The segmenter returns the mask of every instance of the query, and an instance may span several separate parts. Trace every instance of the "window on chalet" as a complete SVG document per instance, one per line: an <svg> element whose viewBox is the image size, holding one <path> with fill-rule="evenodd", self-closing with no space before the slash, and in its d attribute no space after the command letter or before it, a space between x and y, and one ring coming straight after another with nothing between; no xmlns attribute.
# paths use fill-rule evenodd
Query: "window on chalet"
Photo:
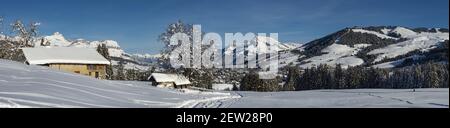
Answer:
<svg viewBox="0 0 450 128"><path fill-rule="evenodd" d="M97 70L97 66L95 65L87 65L87 69L90 70Z"/></svg>

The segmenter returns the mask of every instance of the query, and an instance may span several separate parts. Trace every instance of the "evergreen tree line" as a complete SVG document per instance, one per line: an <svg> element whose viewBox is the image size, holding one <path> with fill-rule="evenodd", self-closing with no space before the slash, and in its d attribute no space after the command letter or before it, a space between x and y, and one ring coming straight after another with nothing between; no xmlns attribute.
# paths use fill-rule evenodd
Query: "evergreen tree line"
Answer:
<svg viewBox="0 0 450 128"><path fill-rule="evenodd" d="M252 91L267 92L271 92L278 91L282 90L282 89L279 83L281 82L281 79L278 77L274 79L261 79L259 78L259 74L255 71L251 71L243 77L240 83L240 87L239 90L244 91Z"/></svg>
<svg viewBox="0 0 450 128"><path fill-rule="evenodd" d="M212 89L212 85L214 81L214 78L212 70L206 69L200 69L186 68L182 68L177 70L183 70L181 71L176 71L178 72L182 72L182 75L186 76L191 82L194 87L206 88L207 89Z"/></svg>
<svg viewBox="0 0 450 128"><path fill-rule="evenodd" d="M142 71L133 69L125 69L122 63L120 62L119 61L119 65L115 65L111 66L111 72L108 72L108 69L107 72L107 79L112 80L119 80L138 81L144 81L148 80L148 79L154 71L155 69L153 68L146 71Z"/></svg>
<svg viewBox="0 0 450 128"><path fill-rule="evenodd" d="M407 67L391 69L386 69L368 68L359 66L355 67L348 67L347 69L343 69L340 65L333 67L325 65L319 65L319 66L303 70L295 67L289 67L286 82L282 88L285 91L293 91L317 89L345 89L368 88L380 88L399 89L422 88L448 88L449 81L448 64L436 63L428 63L426 64L409 66Z"/></svg>
<svg viewBox="0 0 450 128"><path fill-rule="evenodd" d="M151 69L147 71L142 71L131 69L125 69L123 63L124 62L119 62L119 65L113 65L111 64L106 66L106 79L113 80L131 80L144 81L148 79L148 78L154 70L155 69ZM107 46L104 44L98 45L97 52L107 59L107 60L111 62L111 58L109 54Z"/></svg>

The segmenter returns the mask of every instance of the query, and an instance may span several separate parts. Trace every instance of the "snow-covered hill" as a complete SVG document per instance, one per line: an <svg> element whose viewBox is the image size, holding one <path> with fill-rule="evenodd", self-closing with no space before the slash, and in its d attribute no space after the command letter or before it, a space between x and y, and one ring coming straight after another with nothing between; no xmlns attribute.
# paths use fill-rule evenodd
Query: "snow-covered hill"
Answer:
<svg viewBox="0 0 450 128"><path fill-rule="evenodd" d="M29 66L19 63L0 59L0 108L9 107L99 107L136 107L140 108L151 107L190 107L202 102L215 100L236 98L236 95L232 95L228 93L212 92L179 91L154 87L147 82L117 81L108 81L95 79L82 75L59 71L49 69L45 67L35 66Z"/></svg>
<svg viewBox="0 0 450 128"><path fill-rule="evenodd" d="M320 90L288 92L217 92L211 91L203 92L191 90L175 90L153 87L148 82L116 81L108 81L95 79L81 75L48 69L44 67L24 65L20 63L4 60L0 60L0 108L22 107L67 107L71 108L78 107L133 107L141 108L152 107L196 107L200 108L209 107L216 107L220 108L227 107L236 108L247 107L251 108L272 107L292 108L293 107L331 107L333 108L352 107L439 107L448 108L449 102L448 98L449 92L448 88L444 89L417 89L415 93L407 89L400 90L396 89L368 89L346 90Z"/></svg>
<svg viewBox="0 0 450 128"><path fill-rule="evenodd" d="M76 74L52 70L44 67L34 66L29 66L14 62L4 60L0 60L0 108L7 107L116 107L136 107L140 108L151 107L229 107L235 108L246 107L252 108L271 107L283 107L287 108L298 107L331 107L333 108L350 107L439 107L448 108L449 102L448 98L449 93L449 89L417 89L415 93L407 89L400 90L396 89L368 89L346 90L322 90L287 92L202 92L190 90L184 90L180 91L153 87L146 82L104 81Z"/></svg>
<svg viewBox="0 0 450 128"><path fill-rule="evenodd" d="M370 46L370 44L359 44L355 45L352 47L347 45L337 44L332 44L322 50L322 55L312 57L305 60L304 61L308 62L308 63L300 65L300 67L306 68L320 65L321 64L333 65L340 64L345 68L349 66L356 66L360 65L364 63L364 60L361 59L355 56L360 50L366 47Z"/></svg>
<svg viewBox="0 0 450 128"><path fill-rule="evenodd" d="M433 32L415 32L406 28L400 27L398 27L390 31L390 33L394 33L398 34L403 38L406 40L395 44L389 45L385 47L373 50L367 54L372 55L378 55L374 62L378 62L385 58L394 58L398 56L406 54L415 50L419 50L423 52L429 51L431 49L438 47L440 42L444 42L445 40L449 40L449 33L447 32L439 32L441 31Z"/></svg>
<svg viewBox="0 0 450 128"><path fill-rule="evenodd" d="M379 27L359 27L347 28L345 29L308 43L301 47L302 57L300 60L300 67L307 68L320 65L320 64L335 65L340 64L344 67L363 65L368 66L379 65L375 67L394 67L399 66L401 60L415 56L427 56L423 54L429 54L436 51L436 49L448 49L445 43L448 43L449 37L448 29L434 28L430 29L422 28L412 29L404 27L392 26L381 26ZM447 61L449 60L435 60L427 59L427 61ZM382 62L385 66L379 66ZM388 65L390 64L398 64L396 65ZM436 57L439 58L446 58L444 57ZM416 60L421 62L421 59Z"/></svg>

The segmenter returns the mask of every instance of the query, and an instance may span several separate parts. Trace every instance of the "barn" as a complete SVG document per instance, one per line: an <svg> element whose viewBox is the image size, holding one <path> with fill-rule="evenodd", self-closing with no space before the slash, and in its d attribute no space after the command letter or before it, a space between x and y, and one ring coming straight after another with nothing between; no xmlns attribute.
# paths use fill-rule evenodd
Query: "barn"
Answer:
<svg viewBox="0 0 450 128"><path fill-rule="evenodd" d="M55 48L23 48L22 50L26 59L26 64L30 65L34 65L45 66L53 69L71 72L84 75L89 76L100 79L106 79L106 66L110 64L110 62L97 52L96 49L88 48L61 47L60 47Z"/></svg>
<svg viewBox="0 0 450 128"><path fill-rule="evenodd" d="M182 75L176 74L157 73L152 73L148 80L151 81L153 86L169 88L186 88L191 85L191 82L189 80L189 79Z"/></svg>

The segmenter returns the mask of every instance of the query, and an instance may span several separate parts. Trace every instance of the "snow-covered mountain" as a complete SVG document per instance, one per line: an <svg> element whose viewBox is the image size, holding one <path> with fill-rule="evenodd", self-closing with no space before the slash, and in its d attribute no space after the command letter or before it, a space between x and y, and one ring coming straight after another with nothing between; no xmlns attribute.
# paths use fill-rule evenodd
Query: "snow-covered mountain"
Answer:
<svg viewBox="0 0 450 128"><path fill-rule="evenodd" d="M42 37L43 40L37 40L38 42L43 43L47 46L52 47L73 47L92 48L96 48L100 45L106 45L108 49L109 53L111 57L122 57L122 54L124 54L124 52L116 41L112 40L93 41L89 41L82 39L78 39L71 41L67 40L61 33L57 32L56 32L52 35ZM38 44L40 43L36 43L34 44Z"/></svg>
<svg viewBox="0 0 450 128"><path fill-rule="evenodd" d="M301 47L302 51L300 61L300 67L307 68L320 65L320 64L335 65L340 64L344 67L361 65L379 67L394 67L404 65L402 61L409 58L415 61L443 61L448 62L445 56L442 55L442 49L448 49L448 44L449 36L448 29L438 28L418 28L414 29L396 26L382 26L378 27L359 27L347 28L308 43ZM417 58L417 56L425 56L424 59ZM379 66L379 64L383 65L385 66Z"/></svg>
<svg viewBox="0 0 450 128"><path fill-rule="evenodd" d="M250 55L261 54L270 53L269 47L275 46L277 48L278 56L274 56L271 58L278 58L279 60L279 67L283 67L291 63L293 64L297 64L297 62L299 55L294 54L289 51L291 51L296 49L300 47L301 45L302 44L294 43L283 43L270 37L262 36L258 36L253 39L246 45L248 46L243 46L246 44L240 44L228 45L225 50L224 55L229 56L233 56L234 53L237 56L235 57L244 56L248 55L245 57L249 60L256 60L255 56L251 56L255 58L250 58ZM235 63L238 63L236 64L244 65L245 62L240 61ZM244 47L248 47L246 49L242 50Z"/></svg>
<svg viewBox="0 0 450 128"><path fill-rule="evenodd" d="M277 42L278 51L283 54L279 55L281 67L288 64L298 64L300 67L307 68L324 64L333 66L339 64L345 68L349 66L359 66L357 65L388 68L403 66L410 64L432 61L448 63L448 55L445 51L448 47L449 34L448 29L442 28L411 28L396 26L378 26L376 27L353 27L344 29L302 45L297 43L281 43L269 37L265 37L259 36L250 41L247 51L236 51L237 55L244 55L244 52L255 53L259 50L259 53L267 53L266 48L269 42L273 41ZM140 54L129 54L123 51L118 42L113 40L93 41L89 41L81 39L71 40L66 39L61 33L56 32L52 35L42 37L36 44L44 44L48 47L76 47L95 48L99 45L104 44L107 46L113 64L118 64L122 61L126 69L148 70L150 66L156 62L162 55ZM226 47L225 55L234 54L234 50L240 46L232 45ZM11 40L19 40L18 37L7 37Z"/></svg>
<svg viewBox="0 0 450 128"><path fill-rule="evenodd" d="M44 42L48 42L48 45L51 46L56 46L56 47L60 46L64 47L68 46L72 44L73 43L69 41L65 39L65 38L61 33L57 32L56 32L52 35L43 37L44 41Z"/></svg>
<svg viewBox="0 0 450 128"><path fill-rule="evenodd" d="M7 37L5 35L1 34L0 35L0 40L3 40Z"/></svg>
<svg viewBox="0 0 450 128"><path fill-rule="evenodd" d="M15 41L20 41L21 39L21 38L17 36L13 36L13 37L1 34L0 35L0 40L4 40Z"/></svg>
<svg viewBox="0 0 450 128"><path fill-rule="evenodd" d="M131 55L137 57L141 58L156 59L162 57L162 55L160 54L133 54Z"/></svg>
<svg viewBox="0 0 450 128"><path fill-rule="evenodd" d="M411 30L401 27L397 27L397 28L390 30L386 30L391 32L389 33L394 33L400 35L400 38L406 39L405 40L395 44L389 45L386 47L376 49L368 53L370 55L378 55L374 62L378 62L385 58L394 58L398 56L406 54L415 50L419 50L423 52L426 52L437 47L439 47L439 43L449 39L449 33L447 32L441 32L437 30L435 31L437 32L415 32Z"/></svg>
<svg viewBox="0 0 450 128"><path fill-rule="evenodd" d="M252 39L248 45L247 51L250 53L269 53L269 48L267 48L275 45L278 49L278 51L289 51L294 49L298 47L298 45L291 43L282 43L270 37L262 36L258 36L253 39ZM231 45L227 46L225 53L226 54L232 54L235 49L236 51L236 48L244 48L244 44L233 44L235 45ZM240 54L244 54L244 51L241 51L237 53ZM272 43L274 44L269 44Z"/></svg>

